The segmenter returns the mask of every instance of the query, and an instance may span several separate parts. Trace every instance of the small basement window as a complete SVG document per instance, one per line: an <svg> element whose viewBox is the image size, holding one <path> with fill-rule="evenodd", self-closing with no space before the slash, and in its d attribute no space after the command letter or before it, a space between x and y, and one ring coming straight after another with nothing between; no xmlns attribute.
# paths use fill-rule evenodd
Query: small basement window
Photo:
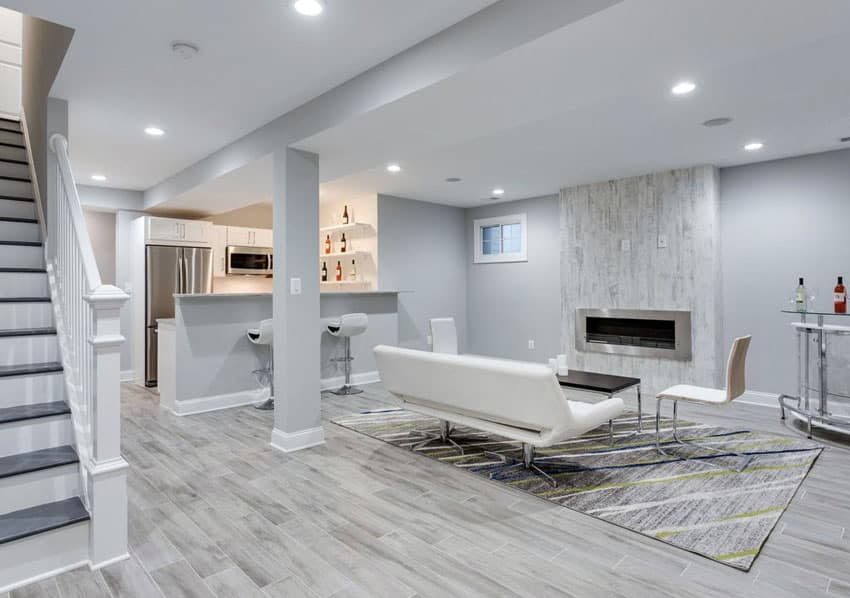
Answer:
<svg viewBox="0 0 850 598"><path fill-rule="evenodd" d="M474 220L474 263L518 262L527 261L526 213L510 215Z"/></svg>

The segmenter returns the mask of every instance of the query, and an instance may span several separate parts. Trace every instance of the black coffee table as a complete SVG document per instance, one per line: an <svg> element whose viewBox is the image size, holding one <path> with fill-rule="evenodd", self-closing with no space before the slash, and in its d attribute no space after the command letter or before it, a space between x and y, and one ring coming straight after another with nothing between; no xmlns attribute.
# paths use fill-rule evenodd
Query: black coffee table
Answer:
<svg viewBox="0 0 850 598"><path fill-rule="evenodd" d="M616 393L634 387L637 393L638 413L638 430L642 432L642 403L640 385L642 381L638 378L627 377L570 369L568 376L557 376L559 383L563 387L595 393L603 394L610 398Z"/></svg>

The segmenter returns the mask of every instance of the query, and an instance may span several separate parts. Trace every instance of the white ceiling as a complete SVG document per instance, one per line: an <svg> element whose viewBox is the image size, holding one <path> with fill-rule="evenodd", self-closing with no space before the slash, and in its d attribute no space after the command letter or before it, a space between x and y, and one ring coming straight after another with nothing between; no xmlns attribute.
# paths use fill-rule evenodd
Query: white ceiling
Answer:
<svg viewBox="0 0 850 598"><path fill-rule="evenodd" d="M838 139L850 134L850 71L845 64L850 53L850 4L844 0L712 0L629 0L537 40L432 87L297 144L321 155L322 196L331 199L377 192L460 206L482 205L496 185L507 189L504 200L554 193L559 187L702 163L726 166L846 147ZM700 87L686 98L672 97L670 87L681 79L693 79ZM724 116L735 119L730 125L711 129L700 126L704 120ZM766 142L761 152L747 153L741 147L754 138ZM386 172L385 164L397 160L405 170L396 176ZM463 177L462 183L448 184L445 177Z"/></svg>
<svg viewBox="0 0 850 598"><path fill-rule="evenodd" d="M487 6L495 0L330 0L324 15L313 20L294 13L287 0L149 0L130 2L94 0L0 0L10 8L75 28L76 33L51 95L69 100L71 153L78 179L86 183L93 172L107 175L106 186L144 190L254 129ZM185 62L171 52L170 45L173 40L189 40L202 50L196 58ZM168 134L159 139L145 136L141 131L150 123L162 127Z"/></svg>

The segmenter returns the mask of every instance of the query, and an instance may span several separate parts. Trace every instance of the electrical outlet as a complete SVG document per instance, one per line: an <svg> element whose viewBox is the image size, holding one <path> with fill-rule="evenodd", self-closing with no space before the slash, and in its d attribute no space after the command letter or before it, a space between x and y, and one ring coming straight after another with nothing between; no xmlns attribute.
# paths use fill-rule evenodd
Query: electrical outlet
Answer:
<svg viewBox="0 0 850 598"><path fill-rule="evenodd" d="M300 295L302 291L301 278L290 278L290 295Z"/></svg>
<svg viewBox="0 0 850 598"><path fill-rule="evenodd" d="M530 350L534 350L535 348L535 342L533 339L529 339L531 340L528 340L528 349Z"/></svg>
<svg viewBox="0 0 850 598"><path fill-rule="evenodd" d="M657 241L657 247L660 249L664 249L668 247L667 237L663 235L659 235Z"/></svg>
<svg viewBox="0 0 850 598"><path fill-rule="evenodd" d="M621 251L625 252L629 252L631 249L631 241L628 239L622 239L620 245Z"/></svg>

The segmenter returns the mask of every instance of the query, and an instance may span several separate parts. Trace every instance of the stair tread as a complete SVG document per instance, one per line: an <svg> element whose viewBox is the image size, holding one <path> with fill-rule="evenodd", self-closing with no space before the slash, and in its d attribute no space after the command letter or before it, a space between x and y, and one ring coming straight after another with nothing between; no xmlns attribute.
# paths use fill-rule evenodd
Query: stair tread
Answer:
<svg viewBox="0 0 850 598"><path fill-rule="evenodd" d="M45 273L47 272L46 268L18 267L0 267L0 273Z"/></svg>
<svg viewBox="0 0 850 598"><path fill-rule="evenodd" d="M36 327L34 328L0 329L0 338L10 337L31 336L36 336L55 335L57 330L53 327Z"/></svg>
<svg viewBox="0 0 850 598"><path fill-rule="evenodd" d="M22 165L28 165L28 162L25 160L18 160L6 158L0 158L0 162L4 163L8 163Z"/></svg>
<svg viewBox="0 0 850 598"><path fill-rule="evenodd" d="M63 370L62 364L58 362L40 362L40 363L5 365L0 366L0 377L6 377L24 375L58 372Z"/></svg>
<svg viewBox="0 0 850 598"><path fill-rule="evenodd" d="M0 424L4 424L68 414L70 413L70 409L68 405L65 401L55 401L51 402L21 405L0 409Z"/></svg>
<svg viewBox="0 0 850 598"><path fill-rule="evenodd" d="M34 203L34 198L28 197L13 196L5 195L0 195L0 200L17 201L25 202Z"/></svg>
<svg viewBox="0 0 850 598"><path fill-rule="evenodd" d="M0 479L13 476L76 463L80 460L72 446L64 445L0 458Z"/></svg>
<svg viewBox="0 0 850 598"><path fill-rule="evenodd" d="M23 135L23 133L20 129L8 128L2 126L2 121L0 121L0 130L20 135Z"/></svg>
<svg viewBox="0 0 850 598"><path fill-rule="evenodd" d="M10 147L15 148L22 149L26 149L24 145L23 144L19 144L4 142L0 142L0 146Z"/></svg>
<svg viewBox="0 0 850 598"><path fill-rule="evenodd" d="M0 222L14 222L21 223L38 224L36 219L27 218L5 217L0 217Z"/></svg>
<svg viewBox="0 0 850 598"><path fill-rule="evenodd" d="M43 246L43 243L39 241L18 241L0 240L0 246L15 246L38 247Z"/></svg>
<svg viewBox="0 0 850 598"><path fill-rule="evenodd" d="M21 125L21 120L19 119L3 117L0 117L0 121L5 122Z"/></svg>
<svg viewBox="0 0 850 598"><path fill-rule="evenodd" d="M30 177L21 177L10 175L0 175L0 180L5 180L21 182L31 183Z"/></svg>
<svg viewBox="0 0 850 598"><path fill-rule="evenodd" d="M45 297L0 297L0 303L49 303L52 301L50 297L43 296Z"/></svg>
<svg viewBox="0 0 850 598"><path fill-rule="evenodd" d="M73 524L89 520L89 515L80 499L76 497L0 515L0 544L6 543L25 538Z"/></svg>

